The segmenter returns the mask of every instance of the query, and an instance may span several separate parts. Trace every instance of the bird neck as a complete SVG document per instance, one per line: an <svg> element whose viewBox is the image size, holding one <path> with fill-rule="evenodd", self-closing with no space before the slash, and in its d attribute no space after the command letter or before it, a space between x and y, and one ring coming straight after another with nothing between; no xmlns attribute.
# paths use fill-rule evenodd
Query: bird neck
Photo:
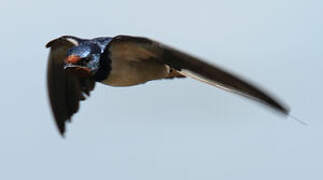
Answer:
<svg viewBox="0 0 323 180"><path fill-rule="evenodd" d="M104 50L100 57L99 68L95 74L94 75L94 80L98 82L100 82L106 79L108 76L111 70L111 61L109 56L110 56L108 45Z"/></svg>

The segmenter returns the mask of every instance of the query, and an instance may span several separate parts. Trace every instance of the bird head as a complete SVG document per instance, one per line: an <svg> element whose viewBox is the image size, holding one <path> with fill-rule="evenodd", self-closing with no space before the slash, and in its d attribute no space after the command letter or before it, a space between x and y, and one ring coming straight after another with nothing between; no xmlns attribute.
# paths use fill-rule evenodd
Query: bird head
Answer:
<svg viewBox="0 0 323 180"><path fill-rule="evenodd" d="M95 44L85 43L87 44L82 44L73 47L68 50L67 55L64 62L64 69L69 72L75 73L80 76L85 77L90 77L94 75L98 70L100 66L100 55L101 51L100 47Z"/></svg>

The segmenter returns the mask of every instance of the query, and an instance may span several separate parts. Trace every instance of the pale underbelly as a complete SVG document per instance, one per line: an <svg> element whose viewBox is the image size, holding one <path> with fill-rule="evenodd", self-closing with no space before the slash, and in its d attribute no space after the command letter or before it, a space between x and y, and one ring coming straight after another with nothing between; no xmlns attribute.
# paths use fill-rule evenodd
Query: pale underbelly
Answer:
<svg viewBox="0 0 323 180"><path fill-rule="evenodd" d="M169 72L169 68L166 66L162 64L152 62L135 62L131 63L127 62L129 63L116 63L112 64L111 72L106 80L102 81L102 83L112 86L130 86L144 83L151 80L155 80L164 78L168 76Z"/></svg>

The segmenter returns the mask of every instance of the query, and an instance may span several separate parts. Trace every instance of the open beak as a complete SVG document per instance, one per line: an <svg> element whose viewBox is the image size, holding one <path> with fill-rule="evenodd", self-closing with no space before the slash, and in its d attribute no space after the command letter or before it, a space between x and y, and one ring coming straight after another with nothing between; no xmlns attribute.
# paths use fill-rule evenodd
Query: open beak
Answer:
<svg viewBox="0 0 323 180"><path fill-rule="evenodd" d="M82 58L78 56L74 55L69 55L71 56L66 57L64 61L65 62L64 67L64 69L68 72L74 73L82 77L87 77L91 76L91 70L87 67L83 67L85 66L80 65L82 60Z"/></svg>

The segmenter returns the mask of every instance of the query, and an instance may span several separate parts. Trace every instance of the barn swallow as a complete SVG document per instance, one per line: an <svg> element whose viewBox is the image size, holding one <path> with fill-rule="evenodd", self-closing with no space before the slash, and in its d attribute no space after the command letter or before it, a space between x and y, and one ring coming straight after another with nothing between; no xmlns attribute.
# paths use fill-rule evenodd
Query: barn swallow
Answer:
<svg viewBox="0 0 323 180"><path fill-rule="evenodd" d="M208 63L200 59L156 41L147 38L121 35L112 38L108 37L103 37L91 39L83 39L72 36L62 36L47 43L46 47L50 48L50 52L48 62L47 76L48 92L52 111L60 134L64 135L66 122L71 121L71 116L79 110L79 102L86 99L94 88L96 82L100 82L107 85L114 86L131 86L141 84L151 80L168 79L189 77L225 90L236 93L260 102L285 115L288 115L289 109L278 101L257 87L243 79L216 66Z"/></svg>

